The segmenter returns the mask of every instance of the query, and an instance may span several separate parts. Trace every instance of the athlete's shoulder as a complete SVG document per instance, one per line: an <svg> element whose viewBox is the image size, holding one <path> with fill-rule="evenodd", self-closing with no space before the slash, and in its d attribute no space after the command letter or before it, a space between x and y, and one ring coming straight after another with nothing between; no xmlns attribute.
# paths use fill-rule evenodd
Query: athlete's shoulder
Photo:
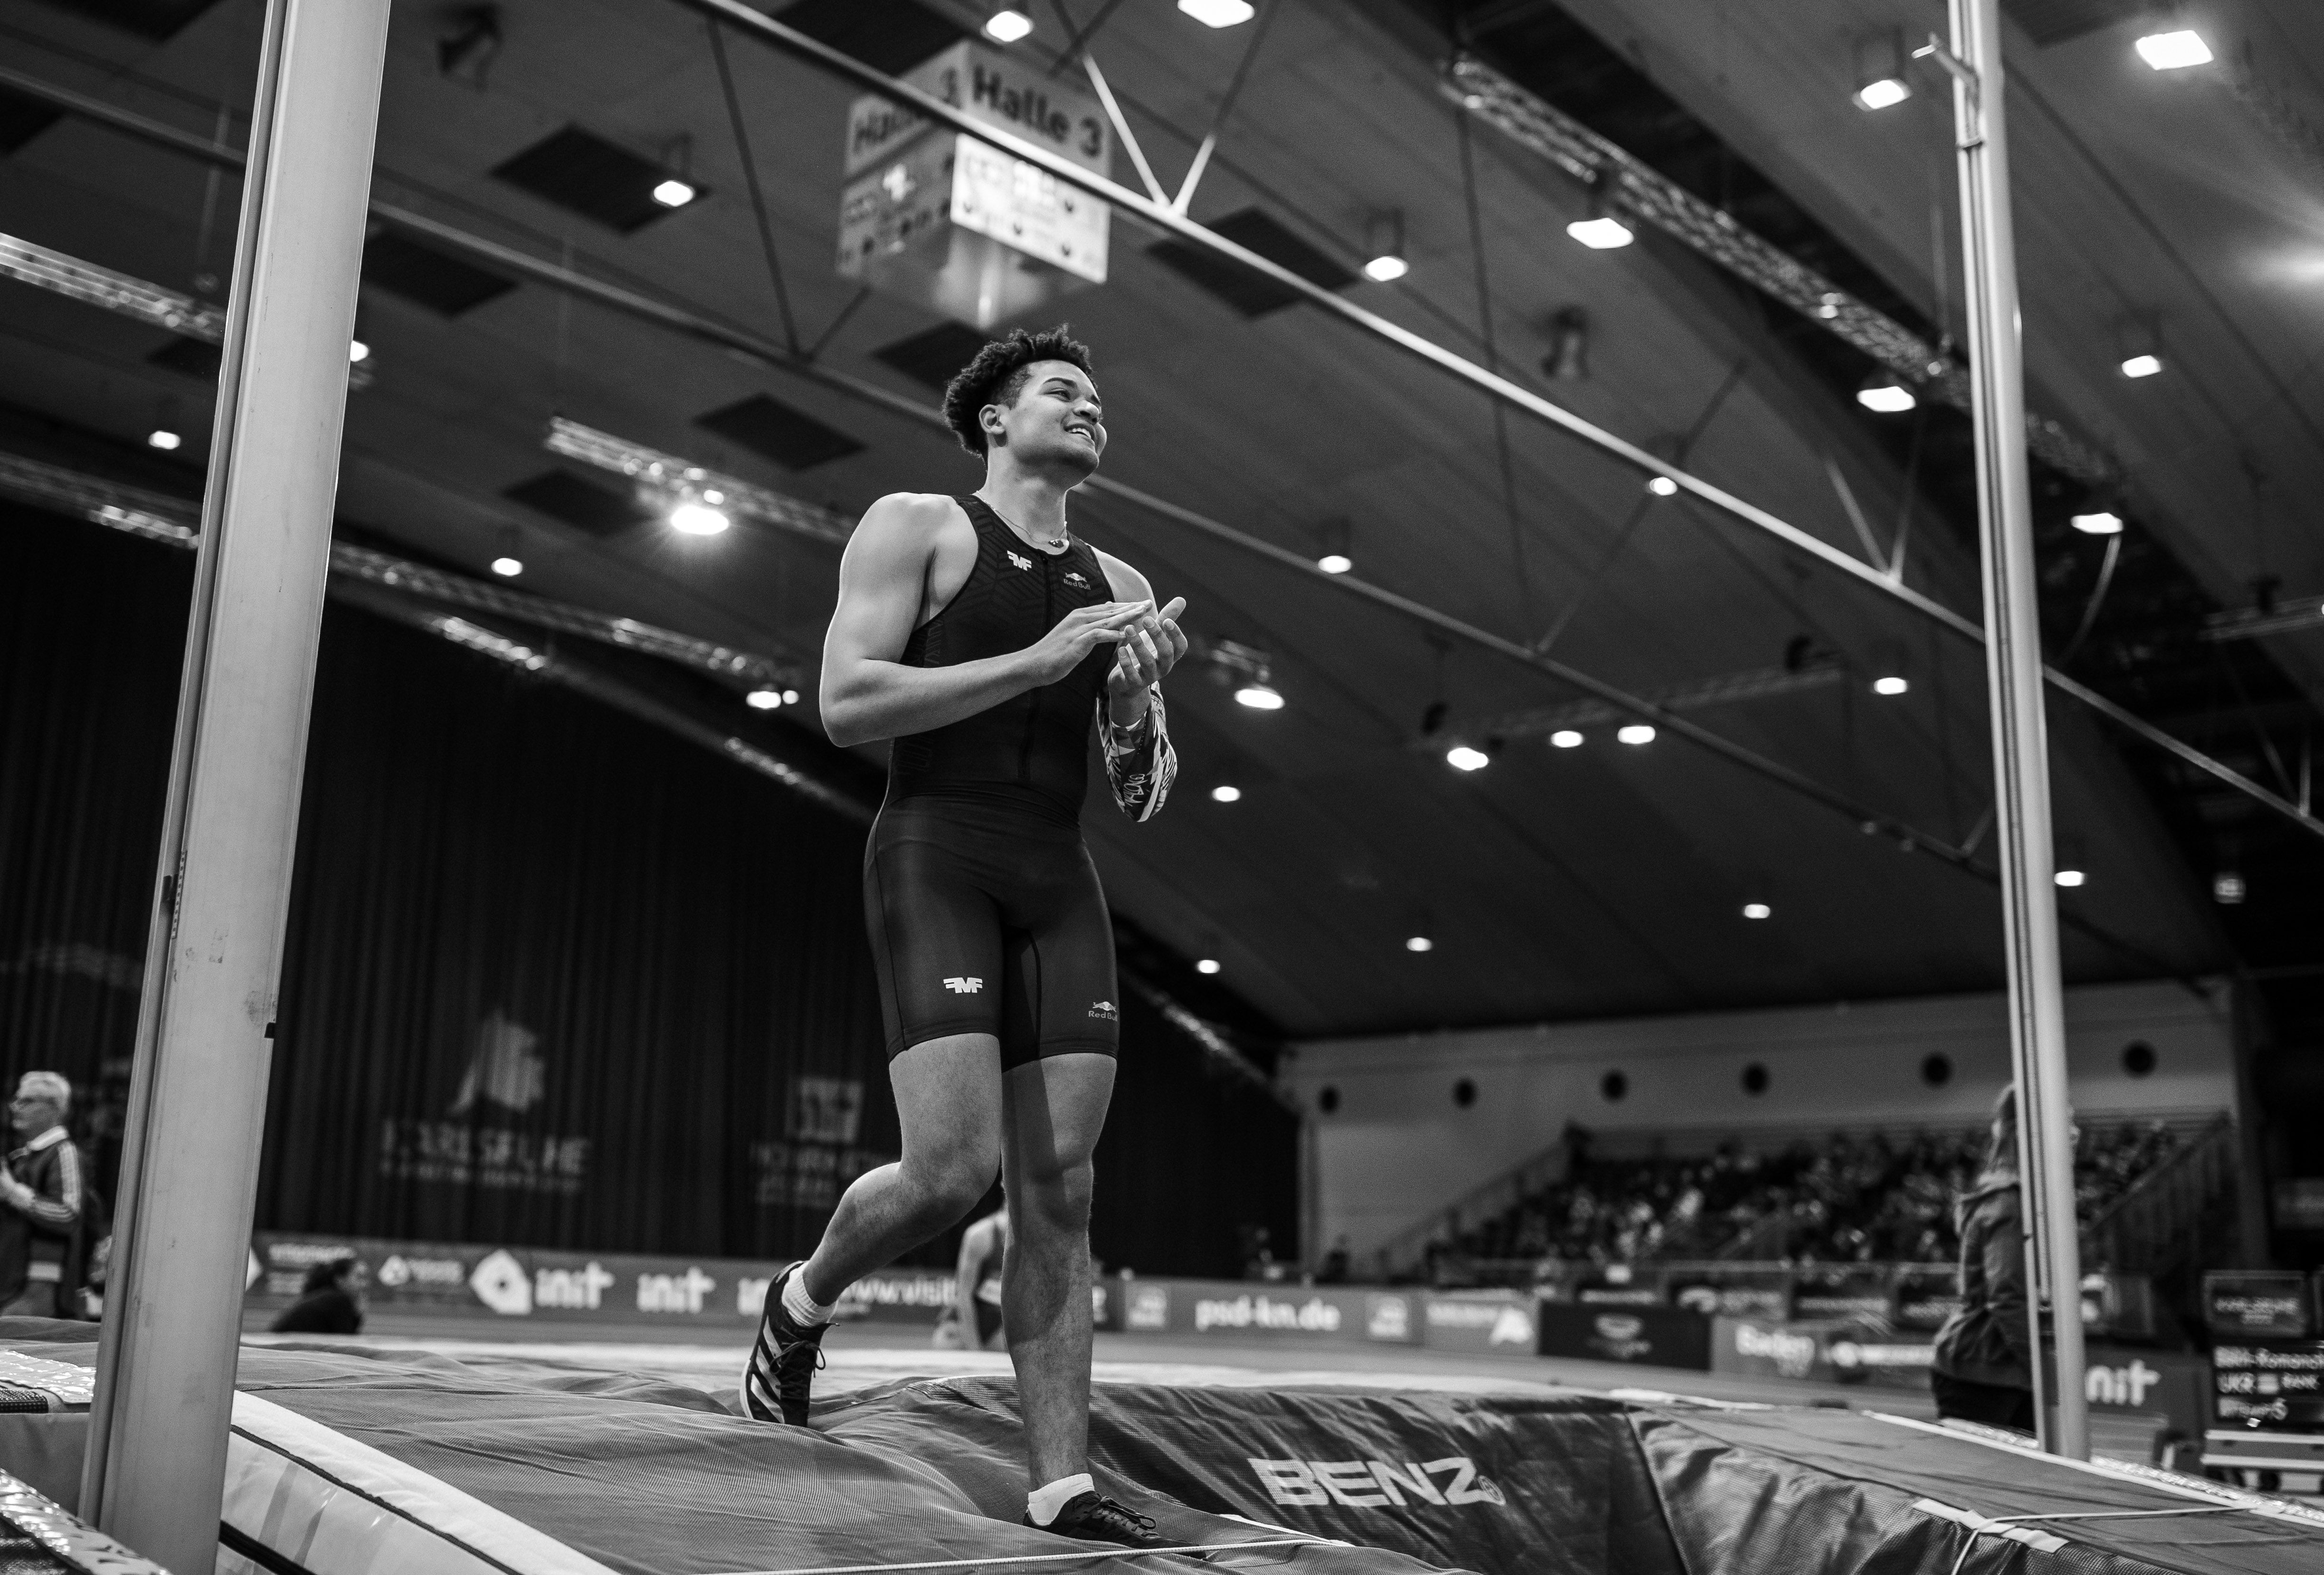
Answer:
<svg viewBox="0 0 2324 1575"><path fill-rule="evenodd" d="M954 497L943 493L891 493L875 501L865 512L857 530L876 530L891 532L932 533L964 517Z"/></svg>
<svg viewBox="0 0 2324 1575"><path fill-rule="evenodd" d="M1142 573L1123 560L1102 549L1093 549L1117 601L1153 601L1154 594L1150 583Z"/></svg>

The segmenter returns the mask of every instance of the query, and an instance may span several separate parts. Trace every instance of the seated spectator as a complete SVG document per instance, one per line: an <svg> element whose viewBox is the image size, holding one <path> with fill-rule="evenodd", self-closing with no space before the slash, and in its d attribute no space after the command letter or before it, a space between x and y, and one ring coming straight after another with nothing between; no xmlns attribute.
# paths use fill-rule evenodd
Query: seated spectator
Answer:
<svg viewBox="0 0 2324 1575"><path fill-rule="evenodd" d="M76 1312L63 1301L65 1274L81 1224L84 1193L79 1156L63 1124L72 1094L69 1082L56 1072L38 1071L24 1073L9 1111L16 1142L0 1167L0 1316L60 1317Z"/></svg>
<svg viewBox="0 0 2324 1575"><path fill-rule="evenodd" d="M364 1289L367 1284L367 1269L359 1258L346 1257L313 1266L306 1276L301 1296L274 1320L270 1326L272 1332L355 1334L361 1332L364 1313Z"/></svg>

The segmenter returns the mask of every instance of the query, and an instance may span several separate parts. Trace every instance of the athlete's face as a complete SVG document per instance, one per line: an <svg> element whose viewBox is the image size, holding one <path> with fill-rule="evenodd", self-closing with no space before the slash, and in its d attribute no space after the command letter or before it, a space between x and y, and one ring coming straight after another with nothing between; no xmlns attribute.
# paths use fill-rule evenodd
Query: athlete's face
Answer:
<svg viewBox="0 0 2324 1575"><path fill-rule="evenodd" d="M1033 363L1015 401L1010 406L990 405L982 411L982 424L993 446L1007 448L1019 465L1036 468L1059 467L1084 477L1096 470L1107 439L1101 399L1089 375L1067 361L1047 361Z"/></svg>

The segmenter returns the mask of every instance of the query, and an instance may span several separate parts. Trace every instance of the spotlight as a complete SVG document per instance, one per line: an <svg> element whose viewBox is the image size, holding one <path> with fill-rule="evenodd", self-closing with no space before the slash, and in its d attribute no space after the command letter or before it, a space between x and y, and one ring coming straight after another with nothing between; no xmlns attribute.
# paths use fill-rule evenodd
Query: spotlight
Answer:
<svg viewBox="0 0 2324 1575"><path fill-rule="evenodd" d="M1816 316L1822 320L1835 320L1840 317L1841 308L1845 299L1839 291L1827 291L1822 294L1816 309Z"/></svg>
<svg viewBox="0 0 2324 1575"><path fill-rule="evenodd" d="M671 509L668 516L668 524L681 533L702 536L716 535L729 529L732 521L724 511L706 502L689 500L679 503Z"/></svg>
<svg viewBox="0 0 2324 1575"><path fill-rule="evenodd" d="M1432 951L1434 944L1429 936L1416 935L1407 938L1405 943L1406 949L1409 952L1418 953Z"/></svg>
<svg viewBox="0 0 2324 1575"><path fill-rule="evenodd" d="M2142 353L2126 358L2120 363L2120 372L2126 378L2140 379L2158 374L2163 370L2163 364L2159 356L2150 353Z"/></svg>
<svg viewBox="0 0 2324 1575"><path fill-rule="evenodd" d="M1631 228L1618 218L1605 214L1568 224L1567 232L1572 238L1589 248L1601 250L1620 248L1631 244L1636 236Z"/></svg>
<svg viewBox="0 0 2324 1575"><path fill-rule="evenodd" d="M2135 41L2135 47L2141 59L2153 69L2159 71L2183 69L2210 63L2215 57L2201 36L2190 29L2145 35Z"/></svg>
<svg viewBox="0 0 2324 1575"><path fill-rule="evenodd" d="M1752 920L1765 920L1771 916L1772 910L1768 904L1758 902L1750 902L1744 905L1741 911L1744 917Z"/></svg>
<svg viewBox="0 0 2324 1575"><path fill-rule="evenodd" d="M1858 106L1868 111L1877 111L1903 102L1913 95L1910 85L1899 77L1884 76L1866 83L1858 89L1853 97Z"/></svg>
<svg viewBox="0 0 2324 1575"><path fill-rule="evenodd" d="M661 180L652 190L651 195L654 200L664 207L673 208L681 207L693 201L697 195L696 188L686 180L674 177Z"/></svg>
<svg viewBox="0 0 2324 1575"><path fill-rule="evenodd" d="M349 345L349 364L360 364L369 359L371 353L371 348L366 343L359 339L352 339Z"/></svg>
<svg viewBox="0 0 2324 1575"><path fill-rule="evenodd" d="M1909 681L1902 676L1891 675L1877 677L1871 686L1874 694L1885 696L1899 695L1908 692Z"/></svg>
<svg viewBox="0 0 2324 1575"><path fill-rule="evenodd" d="M2070 523L2076 530L2093 535L2113 535L2121 533L2124 528L2124 521L2118 514L2108 510L2101 509L2095 511L2071 515Z"/></svg>
<svg viewBox="0 0 2324 1575"><path fill-rule="evenodd" d="M147 440L149 447L165 452L177 450L181 446L182 438L179 433L166 428L157 428L149 433Z"/></svg>
<svg viewBox="0 0 2324 1575"><path fill-rule="evenodd" d="M745 696L745 702L751 708L761 710L771 710L779 708L784 703L782 693L771 687L761 687L750 691Z"/></svg>
<svg viewBox="0 0 2324 1575"><path fill-rule="evenodd" d="M521 575L525 567L521 560L512 556L503 555L494 558L491 565L492 571L501 576L512 578Z"/></svg>
<svg viewBox="0 0 2324 1575"><path fill-rule="evenodd" d="M1195 966L1197 972L1206 975L1215 975L1222 972L1222 964L1217 959L1204 958L1197 961Z"/></svg>
<svg viewBox="0 0 2324 1575"><path fill-rule="evenodd" d="M1878 413L1888 414L1900 413L1913 410L1918 401L1915 393L1892 373L1883 371L1873 373L1860 387L1857 397L1862 407Z"/></svg>
<svg viewBox="0 0 2324 1575"><path fill-rule="evenodd" d="M1625 725L1618 730L1617 737L1620 742L1629 745L1644 745L1652 742L1656 735L1656 729L1651 724L1634 723Z"/></svg>
<svg viewBox="0 0 2324 1575"><path fill-rule="evenodd" d="M1221 784L1212 788L1211 797L1215 803L1229 804L1239 802L1242 796L1241 790L1236 786L1230 784Z"/></svg>
<svg viewBox="0 0 2324 1575"><path fill-rule="evenodd" d="M1211 29L1221 29L1238 25L1250 20L1255 14L1255 6L1248 0L1178 0L1178 10Z"/></svg>
<svg viewBox="0 0 2324 1575"><path fill-rule="evenodd" d="M2212 883L2212 891L2215 900L2221 905L2240 905L2248 894L2246 880L2238 872L2222 871L2215 874Z"/></svg>
<svg viewBox="0 0 2324 1575"><path fill-rule="evenodd" d="M2085 872L2077 869L2061 869L2054 871L2054 883L2061 888L2079 888L2084 885L2087 878Z"/></svg>
<svg viewBox="0 0 2324 1575"><path fill-rule="evenodd" d="M1281 694L1266 683L1254 681L1235 689L1234 697L1239 704L1254 710L1273 711L1283 709L1286 703Z"/></svg>
<svg viewBox="0 0 2324 1575"><path fill-rule="evenodd" d="M1001 44L1014 43L1034 32L1034 22L1023 13L1011 7L1003 7L994 12L984 24L983 31L988 37Z"/></svg>
<svg viewBox="0 0 2324 1575"><path fill-rule="evenodd" d="M1858 39L1856 51L1856 88L1851 100L1865 111L1877 111L1893 106L1912 97L1913 89L1907 75L1908 57L1901 30L1892 30L1887 32Z"/></svg>
<svg viewBox="0 0 2324 1575"><path fill-rule="evenodd" d="M1675 495L1680 490L1678 484L1669 476L1656 475L1647 480L1646 490L1657 497L1668 497Z"/></svg>
<svg viewBox="0 0 2324 1575"><path fill-rule="evenodd" d="M1445 760L1455 769L1466 772L1479 770L1489 764L1490 757L1483 751L1464 744L1454 746L1446 752Z"/></svg>
<svg viewBox="0 0 2324 1575"><path fill-rule="evenodd" d="M799 703L800 697L798 691L793 688L786 688L783 692L783 700L786 705L796 705Z"/></svg>
<svg viewBox="0 0 2324 1575"><path fill-rule="evenodd" d="M1568 750L1581 747L1584 741L1584 735L1577 730L1563 729L1551 733L1549 741L1554 747L1563 750Z"/></svg>
<svg viewBox="0 0 2324 1575"><path fill-rule="evenodd" d="M1352 520L1344 515L1323 520L1316 529L1315 539L1319 552L1315 564L1323 572L1334 575L1347 574L1353 568L1352 549Z"/></svg>
<svg viewBox="0 0 2324 1575"><path fill-rule="evenodd" d="M1551 351L1541 361L1543 374L1554 381L1582 381L1589 376L1587 362L1589 323L1587 312L1578 306L1568 306L1558 310L1550 320Z"/></svg>
<svg viewBox="0 0 2324 1575"><path fill-rule="evenodd" d="M1403 216L1400 209L1374 215L1367 222L1366 245L1370 259L1363 265L1363 273L1376 282L1388 283L1405 277L1410 269L1405 253Z"/></svg>

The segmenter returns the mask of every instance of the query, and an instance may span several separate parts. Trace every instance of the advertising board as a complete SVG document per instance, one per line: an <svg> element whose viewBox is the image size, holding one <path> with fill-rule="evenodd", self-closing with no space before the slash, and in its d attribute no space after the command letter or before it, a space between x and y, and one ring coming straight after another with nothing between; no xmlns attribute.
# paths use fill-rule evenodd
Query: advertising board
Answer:
<svg viewBox="0 0 2324 1575"><path fill-rule="evenodd" d="M2221 1424L2286 1432L2324 1432L2324 1340L2232 1341L2223 1339L2214 1345L2211 1360L2212 1413Z"/></svg>
<svg viewBox="0 0 2324 1575"><path fill-rule="evenodd" d="M1517 1292L1488 1292L1428 1294L1425 1298L1424 1342L1428 1348L1479 1354L1531 1357L1537 1354L1536 1301Z"/></svg>
<svg viewBox="0 0 2324 1575"><path fill-rule="evenodd" d="M2297 1272L2243 1271L2213 1271L2203 1276L2203 1302L2207 1325L2218 1339L2274 1340L2302 1340L2313 1333L2308 1281Z"/></svg>
<svg viewBox="0 0 2324 1575"><path fill-rule="evenodd" d="M1710 1370L1711 1319L1701 1313L1675 1308L1625 1308L1543 1303L1536 1307L1540 1354L1701 1370Z"/></svg>
<svg viewBox="0 0 2324 1575"><path fill-rule="evenodd" d="M540 1248L261 1232L253 1239L245 1289L254 1308L272 1312L295 1299L310 1267L343 1257L355 1257L368 1269L367 1300L374 1310L573 1322L724 1323L747 1331L760 1317L769 1285L782 1266L775 1262L585 1253ZM940 1270L890 1269L868 1276L842 1295L839 1318L933 1326L938 1311L951 1302L954 1277Z"/></svg>

